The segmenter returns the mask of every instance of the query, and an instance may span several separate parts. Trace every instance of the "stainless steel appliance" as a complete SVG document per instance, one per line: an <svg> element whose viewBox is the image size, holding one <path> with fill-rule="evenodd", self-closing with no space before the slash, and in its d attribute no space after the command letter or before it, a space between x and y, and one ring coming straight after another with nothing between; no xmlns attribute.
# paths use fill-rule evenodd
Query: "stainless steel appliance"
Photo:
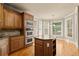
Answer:
<svg viewBox="0 0 79 59"><path fill-rule="evenodd" d="M31 20L26 20L24 21L24 25L25 37L25 45L29 44L33 42L33 21Z"/></svg>

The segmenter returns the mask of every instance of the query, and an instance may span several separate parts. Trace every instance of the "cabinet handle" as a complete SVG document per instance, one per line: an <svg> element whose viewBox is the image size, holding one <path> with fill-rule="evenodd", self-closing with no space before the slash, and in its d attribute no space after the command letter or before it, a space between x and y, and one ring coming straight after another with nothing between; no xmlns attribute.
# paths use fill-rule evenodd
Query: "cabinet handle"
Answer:
<svg viewBox="0 0 79 59"><path fill-rule="evenodd" d="M47 47L49 47L49 43L47 43Z"/></svg>

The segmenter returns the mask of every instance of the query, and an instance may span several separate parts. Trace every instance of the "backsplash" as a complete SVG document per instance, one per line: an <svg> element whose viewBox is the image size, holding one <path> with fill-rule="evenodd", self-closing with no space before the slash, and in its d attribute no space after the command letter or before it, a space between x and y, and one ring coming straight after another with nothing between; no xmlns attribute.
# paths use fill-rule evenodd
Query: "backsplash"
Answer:
<svg viewBox="0 0 79 59"><path fill-rule="evenodd" d="M3 30L0 30L0 37L3 36L11 36L20 35L20 31L16 30L5 30L7 31Z"/></svg>

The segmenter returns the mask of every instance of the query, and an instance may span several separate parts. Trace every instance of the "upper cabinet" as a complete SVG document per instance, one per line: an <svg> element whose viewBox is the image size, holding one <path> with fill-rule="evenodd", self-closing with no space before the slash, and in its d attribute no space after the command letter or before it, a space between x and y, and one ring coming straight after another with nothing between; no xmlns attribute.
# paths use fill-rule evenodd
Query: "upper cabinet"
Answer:
<svg viewBox="0 0 79 59"><path fill-rule="evenodd" d="M13 29L14 27L14 18L15 20L14 16L14 12L11 10L7 8L4 8L4 24L5 28L9 29Z"/></svg>
<svg viewBox="0 0 79 59"><path fill-rule="evenodd" d="M21 14L16 12L15 15L15 25L14 23L15 27L16 28L21 29L22 27L22 15Z"/></svg>
<svg viewBox="0 0 79 59"><path fill-rule="evenodd" d="M14 9L7 8L9 7L4 6L4 28L7 29L21 29L22 27L22 17L21 13L18 12L13 10Z"/></svg>
<svg viewBox="0 0 79 59"><path fill-rule="evenodd" d="M29 13L20 13L15 10L4 4L0 4L0 29L22 29L23 28L23 20L33 20L33 16L30 14ZM23 19L23 20L22 20Z"/></svg>
<svg viewBox="0 0 79 59"><path fill-rule="evenodd" d="M3 16L3 6L4 5L0 4L0 30L3 26L3 19L4 21Z"/></svg>
<svg viewBox="0 0 79 59"><path fill-rule="evenodd" d="M23 16L24 20L33 20L33 16L31 14L27 13L23 13Z"/></svg>

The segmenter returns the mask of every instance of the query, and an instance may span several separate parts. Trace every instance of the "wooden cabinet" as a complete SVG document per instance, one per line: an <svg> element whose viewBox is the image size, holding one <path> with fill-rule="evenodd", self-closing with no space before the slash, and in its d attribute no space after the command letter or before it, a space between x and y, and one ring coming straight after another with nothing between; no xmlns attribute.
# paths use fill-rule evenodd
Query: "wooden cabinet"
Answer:
<svg viewBox="0 0 79 59"><path fill-rule="evenodd" d="M21 13L18 12L13 10L8 7L4 6L4 28L7 29L21 29L22 27L22 17Z"/></svg>
<svg viewBox="0 0 79 59"><path fill-rule="evenodd" d="M44 40L46 39L41 39L35 38L35 56L55 56L56 54L56 40L50 39Z"/></svg>
<svg viewBox="0 0 79 59"><path fill-rule="evenodd" d="M21 29L22 27L22 15L21 14L16 12L15 15L15 24L14 22L15 28L17 28Z"/></svg>
<svg viewBox="0 0 79 59"><path fill-rule="evenodd" d="M18 42L19 48L19 49L24 47L24 36L17 37L19 38L19 42L18 40L19 44Z"/></svg>
<svg viewBox="0 0 79 59"><path fill-rule="evenodd" d="M33 20L33 16L31 14L27 13L23 13L22 16L23 14L23 19L26 20Z"/></svg>
<svg viewBox="0 0 79 59"><path fill-rule="evenodd" d="M37 45L35 45L35 55L38 56L43 56L44 55L43 50L43 46Z"/></svg>
<svg viewBox="0 0 79 59"><path fill-rule="evenodd" d="M0 29L3 28L3 20L4 22L3 15L3 6L4 5L0 4Z"/></svg>
<svg viewBox="0 0 79 59"><path fill-rule="evenodd" d="M10 41L10 52L12 52L16 50L17 50L19 45L18 44L18 39L15 37L12 38L11 36Z"/></svg>
<svg viewBox="0 0 79 59"><path fill-rule="evenodd" d="M5 7L4 10L4 24L5 28L9 29L12 28L10 29L14 28L14 12L11 10Z"/></svg>
<svg viewBox="0 0 79 59"><path fill-rule="evenodd" d="M14 37L10 37L10 52L13 52L24 47L24 36L16 36Z"/></svg>
<svg viewBox="0 0 79 59"><path fill-rule="evenodd" d="M18 12L2 4L0 4L0 29L4 29L2 28L7 29L22 29L22 17L21 13Z"/></svg>

